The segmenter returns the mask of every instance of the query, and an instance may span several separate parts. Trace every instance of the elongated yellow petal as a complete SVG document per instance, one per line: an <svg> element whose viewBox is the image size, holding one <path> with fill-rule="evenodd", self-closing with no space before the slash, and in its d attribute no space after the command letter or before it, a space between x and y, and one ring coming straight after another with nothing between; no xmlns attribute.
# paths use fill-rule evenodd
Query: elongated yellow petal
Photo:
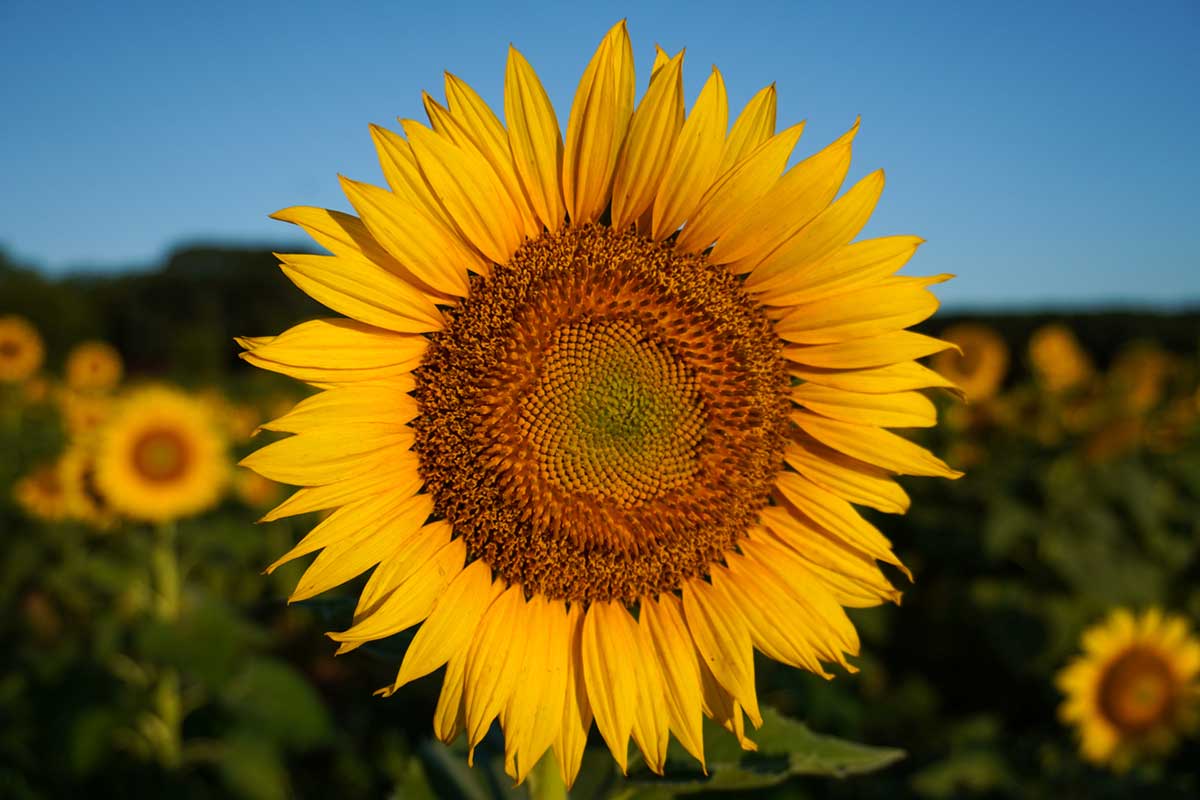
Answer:
<svg viewBox="0 0 1200 800"><path fill-rule="evenodd" d="M367 522L364 528L354 535L326 546L301 577L295 590L289 598L289 603L305 600L356 577L380 562L393 547L397 538L409 536L421 526L432 510L432 502L428 495L421 494L404 501L385 515Z"/></svg>
<svg viewBox="0 0 1200 800"><path fill-rule="evenodd" d="M913 361L908 361L895 364L865 369L846 370L812 367L796 364L789 365L789 374L807 381L850 391L870 393L884 393L938 387L958 391L953 383L939 374Z"/></svg>
<svg viewBox="0 0 1200 800"><path fill-rule="evenodd" d="M743 750L756 751L758 745L746 736L742 708L739 702L720 684L701 658L698 663L700 668L703 702L703 713L734 734Z"/></svg>
<svg viewBox="0 0 1200 800"><path fill-rule="evenodd" d="M519 785L549 748L560 729L568 684L568 618L562 601L549 601L536 594L527 605L529 632L520 679L504 712L506 768Z"/></svg>
<svg viewBox="0 0 1200 800"><path fill-rule="evenodd" d="M520 677L521 657L529 630L524 616L525 604L522 587L513 584L488 608L475 634L468 652L465 680L465 706L468 740L470 747L469 763L473 763L474 748L486 733L492 722L508 702Z"/></svg>
<svg viewBox="0 0 1200 800"><path fill-rule="evenodd" d="M240 464L274 481L296 485L319 486L344 478L367 475L390 459L403 459L413 443L413 434L409 431L379 433L372 429L359 429L356 436L347 436L347 430L335 428L295 435L270 444L244 458Z"/></svg>
<svg viewBox="0 0 1200 800"><path fill-rule="evenodd" d="M909 497L885 470L850 457L810 439L791 443L785 452L785 458L788 464L815 483L852 503L868 506L887 513L904 513L910 505Z"/></svg>
<svg viewBox="0 0 1200 800"><path fill-rule="evenodd" d="M749 574L750 570L743 565L740 579L725 567L714 567L711 577L714 587L729 600L735 611L743 617L754 646L771 659L795 667L808 670L826 678L831 677L824 669L812 644L803 637L787 635L792 632L787 615L791 615L793 619L799 615L795 608L785 608L771 602L761 586L761 576ZM730 553L726 560L732 564L746 559ZM806 615L802 618L806 622L811 622Z"/></svg>
<svg viewBox="0 0 1200 800"><path fill-rule="evenodd" d="M401 120L423 174L441 203L448 211L457 226L477 249L494 263L505 264L523 241L523 225L518 211L495 170L477 149L458 145L415 121Z"/></svg>
<svg viewBox="0 0 1200 800"><path fill-rule="evenodd" d="M900 474L933 476L951 478L961 477L962 473L950 468L942 461L923 448L893 433L877 427L837 421L797 410L791 414L792 420L814 438L831 447L855 458L884 468Z"/></svg>
<svg viewBox="0 0 1200 800"><path fill-rule="evenodd" d="M428 343L424 336L393 333L352 320L338 319L323 319L306 322L289 329L267 343L240 354L243 359L258 366L305 380L318 380L332 382L379 379L408 373L419 364ZM333 363L336 367L319 366Z"/></svg>
<svg viewBox="0 0 1200 800"><path fill-rule="evenodd" d="M583 669L583 654L582 639L583 613L580 604L574 604L568 612L567 625L567 682L563 710L563 719L552 746L564 783L569 790L572 786L578 774L593 715L587 694Z"/></svg>
<svg viewBox="0 0 1200 800"><path fill-rule="evenodd" d="M784 349L784 357L793 362L810 366L841 369L857 369L887 365L921 358L957 346L952 343L907 330L898 330L874 336L821 345L788 347Z"/></svg>
<svg viewBox="0 0 1200 800"><path fill-rule="evenodd" d="M589 704L593 711L598 729L623 773L627 772L627 751L638 700L638 673L628 654L638 647L636 625L623 606L617 603L603 601L592 603L585 616L582 634L582 666Z"/></svg>
<svg viewBox="0 0 1200 800"><path fill-rule="evenodd" d="M450 111L468 135L471 141L491 165L504 186L520 221L523 235L528 238L537 237L542 231L542 225L535 212L516 172L507 132L485 101L466 83L450 73L445 74L445 89Z"/></svg>
<svg viewBox="0 0 1200 800"><path fill-rule="evenodd" d="M722 236L710 254L710 262L717 264L729 264L731 270L738 274L749 272L765 257L806 225L827 206L836 194L849 168L852 142L858 130L857 122L848 132L821 151L788 170L771 189L748 209L733 227Z"/></svg>
<svg viewBox="0 0 1200 800"><path fill-rule="evenodd" d="M410 643L394 682L387 693L392 693L410 681L428 674L446 663L458 653L465 653L486 610L500 593L503 584L492 580L491 570L483 560L476 560L467 566L446 588L445 592L437 599L431 612Z"/></svg>
<svg viewBox="0 0 1200 800"><path fill-rule="evenodd" d="M691 112L687 117L671 151L670 159L654 200L651 233L655 240L663 239L678 230L695 211L705 193L712 185L716 178L728 122L728 103L724 81L719 71L714 67Z"/></svg>
<svg viewBox="0 0 1200 800"><path fill-rule="evenodd" d="M467 553L464 539L458 538L446 543L424 563L405 576L376 608L348 630L327 634L330 638L341 643L338 654L345 653L363 643L383 638L407 629L419 623L429 615L437 598L461 571Z"/></svg>
<svg viewBox="0 0 1200 800"><path fill-rule="evenodd" d="M483 273L488 272L487 264L456 232L452 231L441 221L429 215L417 205L389 191L342 177L343 191L373 236L401 263L424 283L446 295L465 297L468 291L467 268Z"/></svg>
<svg viewBox="0 0 1200 800"><path fill-rule="evenodd" d="M510 45L506 71L504 104L508 130L508 138L516 172L536 214L551 233L557 232L563 223L566 212L562 194L563 146L558 121L551 103L537 75L523 56Z"/></svg>
<svg viewBox="0 0 1200 800"><path fill-rule="evenodd" d="M355 503L340 508L316 526L296 545L267 568L266 572L270 573L285 563L336 543L368 533L383 520L391 517L402 504L423 503L428 501L414 500L415 491L408 491L410 487L399 487L378 493Z"/></svg>
<svg viewBox="0 0 1200 800"><path fill-rule="evenodd" d="M607 33L582 76L570 113L562 164L562 187L567 212L574 225L596 221L608 205L619 151L627 132L634 108L635 80L632 49L623 19Z"/></svg>
<svg viewBox="0 0 1200 800"><path fill-rule="evenodd" d="M647 93L635 111L617 163L612 192L612 228L620 230L634 223L651 206L668 167L672 150L684 121L684 108L681 52L652 77Z"/></svg>
<svg viewBox="0 0 1200 800"><path fill-rule="evenodd" d="M397 454L389 454L392 458L379 464L373 472L368 475L337 479L327 484L300 489L264 516L259 522L268 522L290 516L324 510L353 503L392 488L403 489L411 494L417 492L424 482L420 476L418 459L415 453L410 450Z"/></svg>
<svg viewBox="0 0 1200 800"><path fill-rule="evenodd" d="M762 724L755 690L752 645L749 633L741 617L724 596L717 593L711 585L699 579L692 579L684 584L682 594L683 608L687 624L702 660L716 678L742 706L756 728Z"/></svg>
<svg viewBox="0 0 1200 800"><path fill-rule="evenodd" d="M365 260L334 256L294 255L278 255L283 273L304 292L329 308L365 323L389 330L406 333L422 333L440 330L444 325L444 320L432 301L419 290L384 269Z"/></svg>
<svg viewBox="0 0 1200 800"><path fill-rule="evenodd" d="M638 626L637 647L629 655L634 660L639 678L637 685L639 698L634 715L632 735L639 748L648 767L657 774L663 774L669 738L670 717L665 694L664 678L647 631L644 626Z"/></svg>
<svg viewBox="0 0 1200 800"><path fill-rule="evenodd" d="M387 601L391 610L396 611L391 595L412 576L425 569L451 540L453 529L446 520L437 520L421 526L412 528L405 536L398 531L392 549L371 574L360 594L353 616L353 622L356 629L368 617L374 615ZM360 643L369 639L346 637L334 640ZM415 594L414 590L407 586L402 594ZM461 563L454 569L461 570ZM342 648L339 653L351 648Z"/></svg>
<svg viewBox="0 0 1200 800"><path fill-rule="evenodd" d="M659 70L669 62L671 58L663 48L656 44L655 47L655 57L652 66L650 80L652 81ZM681 54L684 52L681 50Z"/></svg>
<svg viewBox="0 0 1200 800"><path fill-rule="evenodd" d="M737 118L725 142L718 170L719 175L726 172L770 138L775 133L777 97L776 86L772 83L754 95Z"/></svg>
<svg viewBox="0 0 1200 800"><path fill-rule="evenodd" d="M701 252L735 226L745 212L775 184L802 133L805 124L801 123L788 129L758 146L731 169L722 173L715 183L707 190L676 241L676 249L681 252Z"/></svg>
<svg viewBox="0 0 1200 800"><path fill-rule="evenodd" d="M778 286L761 289L756 295L759 302L774 306L795 306L869 287L890 276L905 265L923 242L918 236L893 236L855 242L844 246L820 261L807 267L797 279Z"/></svg>
<svg viewBox="0 0 1200 800"><path fill-rule="evenodd" d="M705 767L702 727L702 710L703 700L697 654L684 622L678 598L665 593L657 601L650 599L642 600L639 625L644 628L654 655L662 673L667 710L671 729L684 748Z"/></svg>
<svg viewBox="0 0 1200 800"><path fill-rule="evenodd" d="M438 224L443 234L463 238L446 208L440 203L422 172L410 144L403 136L381 126L371 125L370 130L377 149L384 177L392 192L408 204L418 209L422 215Z"/></svg>
<svg viewBox="0 0 1200 800"><path fill-rule="evenodd" d="M775 323L776 332L787 341L804 344L821 344L875 336L905 328L924 320L939 308L937 297L927 290L928 285L946 280L951 276L943 275L923 278L893 277L870 288L796 307Z"/></svg>
<svg viewBox="0 0 1200 800"><path fill-rule="evenodd" d="M931 401L923 395L916 391L885 394L872 394L851 392L809 383L795 387L792 391L793 401L810 410L830 418L850 422L887 427L928 427L936 424L936 409Z"/></svg>
<svg viewBox="0 0 1200 800"><path fill-rule="evenodd" d="M261 429L293 433L312 431L326 425L370 424L399 429L418 415L416 400L396 387L386 385L341 387L324 391L304 399L290 411L277 419L263 423Z"/></svg>
<svg viewBox="0 0 1200 800"><path fill-rule="evenodd" d="M467 651L463 650L453 655L448 662L434 716L433 724L435 735L444 744L451 744L466 727L464 700L465 678Z"/></svg>

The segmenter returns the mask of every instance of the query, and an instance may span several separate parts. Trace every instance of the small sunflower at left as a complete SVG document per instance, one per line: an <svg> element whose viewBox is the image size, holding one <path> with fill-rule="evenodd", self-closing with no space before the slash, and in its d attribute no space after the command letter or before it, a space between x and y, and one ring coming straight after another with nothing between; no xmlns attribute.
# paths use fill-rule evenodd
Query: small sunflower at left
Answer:
<svg viewBox="0 0 1200 800"><path fill-rule="evenodd" d="M19 383L34 375L43 363L44 355L43 341L36 328L25 318L14 315L0 316L0 382Z"/></svg>
<svg viewBox="0 0 1200 800"><path fill-rule="evenodd" d="M1082 638L1083 652L1057 675L1057 684L1066 697L1059 710L1061 720L1078 728L1081 752L1086 760L1121 772L1137 760L1162 756L1171 750L1180 736L1195 730L1200 719L1200 644L1185 618L1151 609L1137 616L1127 609L1116 609L1102 622L1086 630Z"/></svg>
<svg viewBox="0 0 1200 800"><path fill-rule="evenodd" d="M65 487L62 478L61 464L57 461L42 463L16 482L13 488L13 496L17 503L29 516L48 521L60 521L68 515Z"/></svg>
<svg viewBox="0 0 1200 800"><path fill-rule="evenodd" d="M164 386L150 386L131 391L119 401L98 436L96 444L95 482L97 489L115 512L131 518L151 522L164 522L200 513L218 502L229 480L231 468L227 443L205 405L197 399L179 390Z"/></svg>
<svg viewBox="0 0 1200 800"><path fill-rule="evenodd" d="M123 363L119 353L114 347L103 341L85 341L75 346L68 355L65 366L65 376L67 385L72 389L82 391L107 391L117 387L123 374Z"/></svg>

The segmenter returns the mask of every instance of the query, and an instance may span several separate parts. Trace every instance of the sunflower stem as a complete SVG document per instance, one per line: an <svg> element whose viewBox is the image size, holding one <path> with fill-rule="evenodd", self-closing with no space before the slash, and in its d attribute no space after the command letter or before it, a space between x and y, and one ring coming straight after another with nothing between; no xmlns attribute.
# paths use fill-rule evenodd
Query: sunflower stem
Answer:
<svg viewBox="0 0 1200 800"><path fill-rule="evenodd" d="M569 796L560 774L559 766L552 750L548 750L534 767L527 777L530 800L566 800Z"/></svg>
<svg viewBox="0 0 1200 800"><path fill-rule="evenodd" d="M181 590L176 542L176 524L173 520L160 523L156 529L151 561L156 597L155 614L162 623L172 626L177 624L180 611ZM160 670L154 697L157 715L162 723L162 735L159 743L160 759L167 768L178 768L182 757L182 703L179 674L175 668L165 667Z"/></svg>

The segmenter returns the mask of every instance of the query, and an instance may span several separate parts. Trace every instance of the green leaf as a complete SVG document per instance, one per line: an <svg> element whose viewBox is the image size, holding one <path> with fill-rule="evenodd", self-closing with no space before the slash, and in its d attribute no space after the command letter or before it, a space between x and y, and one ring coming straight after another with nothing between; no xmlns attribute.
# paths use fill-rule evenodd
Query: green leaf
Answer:
<svg viewBox="0 0 1200 800"><path fill-rule="evenodd" d="M268 743L251 734L242 733L233 735L222 742L220 769L223 778L236 795L251 800L286 800L289 794L286 768L278 751Z"/></svg>
<svg viewBox="0 0 1200 800"><path fill-rule="evenodd" d="M842 778L883 768L905 757L902 750L868 746L812 732L806 725L788 718L770 708L763 708L763 728L749 734L759 747L757 751L743 751L728 732L705 720L705 745L709 776L704 776L697 763L673 743L668 755L665 778L640 773L630 778L632 793L626 796L647 800L704 791L745 790L776 785L794 776L804 775Z"/></svg>
<svg viewBox="0 0 1200 800"><path fill-rule="evenodd" d="M329 715L317 693L294 668L282 662L262 658L249 660L232 680L221 698L228 709L239 718L243 725L278 743L298 748L307 748L321 743L329 737L332 729Z"/></svg>

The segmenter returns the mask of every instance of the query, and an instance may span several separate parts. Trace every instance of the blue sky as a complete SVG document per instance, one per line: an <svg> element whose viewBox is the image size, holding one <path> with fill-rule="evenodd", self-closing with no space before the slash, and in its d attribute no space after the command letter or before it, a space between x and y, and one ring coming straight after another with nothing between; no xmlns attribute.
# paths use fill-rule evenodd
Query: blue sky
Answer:
<svg viewBox="0 0 1200 800"><path fill-rule="evenodd" d="M580 74L603 32L617 19L628 17L643 87L656 42L671 51L687 46L685 79L690 103L712 63L722 68L735 112L759 87L777 81L780 125L809 120L798 153L811 154L863 115L851 179L885 167L889 184L867 234L916 233L928 239L909 271L959 275L939 292L950 307L1200 303L1200 7L1195 0L1146 3L603 3L476 4L375 2L319 3L67 3L6 0L0 4L0 245L10 256L53 273L154 264L174 244L198 241L285 245L299 241L289 227L266 218L275 209L302 203L348 209L335 175L381 182L367 130L369 121L396 127L395 117L421 117L420 90L441 94L443 69L458 73L499 110L507 44L512 41L538 69L563 121Z"/></svg>

